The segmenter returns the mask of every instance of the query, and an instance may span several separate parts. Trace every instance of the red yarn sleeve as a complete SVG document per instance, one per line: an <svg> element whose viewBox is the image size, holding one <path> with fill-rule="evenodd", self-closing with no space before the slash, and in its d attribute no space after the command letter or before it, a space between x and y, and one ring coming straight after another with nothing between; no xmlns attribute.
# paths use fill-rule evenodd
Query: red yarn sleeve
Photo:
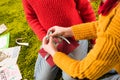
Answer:
<svg viewBox="0 0 120 80"><path fill-rule="evenodd" d="M75 0L78 1L76 5L76 6L80 13L80 15L82 18L83 22L89 22L97 20L96 19L96 17L94 11L90 2L88 1L90 0Z"/></svg>
<svg viewBox="0 0 120 80"><path fill-rule="evenodd" d="M40 40L42 41L43 37L46 35L46 31L44 29L41 25L37 17L35 12L31 6L27 1L28 0L22 0L23 4L23 6L26 18L28 23L33 31L37 36L39 39Z"/></svg>
<svg viewBox="0 0 120 80"><path fill-rule="evenodd" d="M89 0L76 0L77 4L76 2L76 6L84 23L87 22L91 22L96 20L96 18L95 13ZM94 45L95 43L95 39L91 39L90 42L91 45ZM77 1L78 1L78 2L77 3Z"/></svg>

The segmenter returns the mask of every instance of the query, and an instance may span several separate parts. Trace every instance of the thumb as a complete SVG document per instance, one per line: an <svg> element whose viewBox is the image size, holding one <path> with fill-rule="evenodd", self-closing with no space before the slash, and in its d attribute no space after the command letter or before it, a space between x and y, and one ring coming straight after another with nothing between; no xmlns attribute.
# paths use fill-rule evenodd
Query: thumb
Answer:
<svg viewBox="0 0 120 80"><path fill-rule="evenodd" d="M49 43L52 43L53 41L53 37L50 36L49 39Z"/></svg>
<svg viewBox="0 0 120 80"><path fill-rule="evenodd" d="M46 45L47 44L47 40L46 35L43 39L43 43L41 44Z"/></svg>

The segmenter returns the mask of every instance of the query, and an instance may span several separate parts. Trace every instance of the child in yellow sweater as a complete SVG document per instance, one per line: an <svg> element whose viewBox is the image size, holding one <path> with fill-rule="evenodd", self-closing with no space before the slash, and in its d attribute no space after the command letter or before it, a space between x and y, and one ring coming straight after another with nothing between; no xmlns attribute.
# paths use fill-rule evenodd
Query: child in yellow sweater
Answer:
<svg viewBox="0 0 120 80"><path fill-rule="evenodd" d="M48 36L50 36L49 40L47 40L44 36L43 43L43 48L51 55L52 55L54 61L57 66L70 75L74 78L85 79L95 80L99 78L103 75L108 72L112 69L115 68L115 69L119 74L120 72L120 0L105 0L105 1L102 5L99 10L100 15L99 16L99 20L94 22L86 23L84 24L76 25L66 28L55 26L50 29L49 30L48 32L52 31L54 33ZM87 56L82 60L76 60L72 59L65 54L61 52L57 51L57 50L52 42L53 38L57 37L57 36L61 35L65 37L70 37L74 36L76 40L88 39L92 39L96 38L96 43L93 48L94 49L91 49ZM111 5L109 4L108 6L108 3L111 3Z"/></svg>

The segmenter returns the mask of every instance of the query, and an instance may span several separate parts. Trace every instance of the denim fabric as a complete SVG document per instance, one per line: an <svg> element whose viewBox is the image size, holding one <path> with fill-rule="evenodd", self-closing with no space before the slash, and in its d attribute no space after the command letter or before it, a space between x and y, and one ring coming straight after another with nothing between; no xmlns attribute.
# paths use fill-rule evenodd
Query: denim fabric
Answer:
<svg viewBox="0 0 120 80"><path fill-rule="evenodd" d="M38 57L35 65L35 69L34 74L35 80L54 80L59 69L56 65L55 67L50 67L49 65L44 58L40 57L42 56L38 54ZM77 60L81 60L82 59L87 55L88 45L88 41L86 40L80 40L79 42L80 46L77 47L79 48L77 48L72 52L69 54L69 56ZM74 79L64 72L62 72L62 76L64 80L77 80L75 79Z"/></svg>
<svg viewBox="0 0 120 80"><path fill-rule="evenodd" d="M120 80L120 75L116 74L111 76L110 76L106 78L100 80Z"/></svg>

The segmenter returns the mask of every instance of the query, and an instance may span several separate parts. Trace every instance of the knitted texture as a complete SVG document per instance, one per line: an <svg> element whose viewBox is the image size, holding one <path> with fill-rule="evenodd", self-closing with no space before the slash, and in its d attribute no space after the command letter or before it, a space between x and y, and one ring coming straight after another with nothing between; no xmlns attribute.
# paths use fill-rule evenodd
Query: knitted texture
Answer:
<svg viewBox="0 0 120 80"><path fill-rule="evenodd" d="M76 2L73 0L23 0L23 5L26 17L27 20L31 28L40 40L42 41L43 38L46 34L48 29L53 26L58 25L58 26L62 26L66 27L85 22L95 21L95 15L91 5L88 0L76 0ZM69 44L65 44L61 43L62 44L60 48L60 45L59 48L63 49L62 52L69 53L75 49L78 46L77 41L76 41L72 39L67 39L71 42L70 46ZM43 58L44 58L47 53L42 48L39 52ZM51 55L47 60L47 62L51 65L49 66L54 66ZM61 51L60 49L59 51Z"/></svg>
<svg viewBox="0 0 120 80"><path fill-rule="evenodd" d="M101 1L101 3L99 7L98 13L103 15L107 15L108 14L111 9L112 11L112 8L114 8L119 0L107 0L104 2Z"/></svg>
<svg viewBox="0 0 120 80"><path fill-rule="evenodd" d="M39 39L42 40L43 38L46 34L48 29L51 27L56 25L61 26L67 27L70 26L77 24L79 24L83 22L87 22L94 21L95 19L95 15L90 3L89 2L88 0L75 0L77 1L75 4L74 0L23 0L24 12L25 10L26 17L29 24L32 29Z"/></svg>
<svg viewBox="0 0 120 80"><path fill-rule="evenodd" d="M120 37L120 14L119 16L120 10L120 4L118 4L108 15L104 16L100 15L98 21L91 23L81 24L83 25L72 26L72 30L75 37L75 39L83 39L88 38L88 39L92 38L97 37L96 42L96 43L93 48L88 54L82 61L77 61L70 58L63 53L61 52L57 52L53 57L53 59L57 66L61 68L64 71L70 75L75 78L78 77L79 79L88 78L91 80L95 80L99 78L106 73L112 69L115 68L116 72L117 70L119 74L120 72ZM88 29L91 28L91 30ZM87 25L87 29L86 27Z"/></svg>

